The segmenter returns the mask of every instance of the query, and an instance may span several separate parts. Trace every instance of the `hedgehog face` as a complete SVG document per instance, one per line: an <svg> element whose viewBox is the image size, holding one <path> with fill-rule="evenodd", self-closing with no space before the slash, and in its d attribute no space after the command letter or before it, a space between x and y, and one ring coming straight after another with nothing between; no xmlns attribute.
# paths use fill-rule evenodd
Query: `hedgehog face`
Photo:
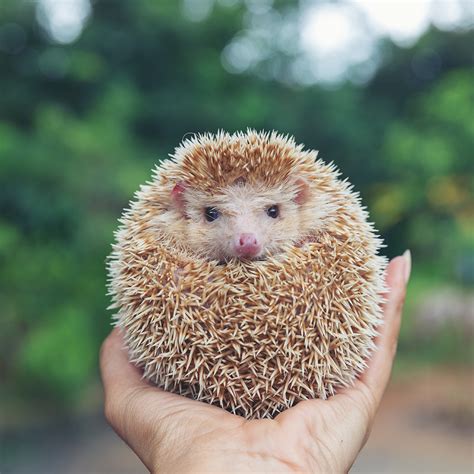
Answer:
<svg viewBox="0 0 474 474"><path fill-rule="evenodd" d="M186 220L187 234L186 244L200 256L213 260L225 261L233 258L250 259L260 259L277 254L283 250L284 246L301 238L302 232L301 208L306 198L306 186L302 181L294 180L275 188L270 188L262 184L248 184L242 181L211 194L189 187L179 189L183 216Z"/></svg>

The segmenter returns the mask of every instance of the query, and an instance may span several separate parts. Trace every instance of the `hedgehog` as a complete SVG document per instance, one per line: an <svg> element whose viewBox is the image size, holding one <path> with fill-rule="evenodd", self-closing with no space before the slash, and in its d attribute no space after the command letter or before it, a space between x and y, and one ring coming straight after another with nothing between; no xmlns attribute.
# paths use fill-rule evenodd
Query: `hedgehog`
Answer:
<svg viewBox="0 0 474 474"><path fill-rule="evenodd" d="M166 390L219 406L248 419L272 417L302 400L331 397L340 388L351 385L366 367L367 360L375 346L374 340L380 323L387 259L379 254L382 244L358 195L347 180L342 180L336 167L317 158L317 153L297 144L294 138L277 133L249 130L235 133L198 134L183 141L169 158L155 168L151 180L142 186L121 219L108 263L109 286L115 325L122 329L131 361L139 367L148 381Z"/></svg>

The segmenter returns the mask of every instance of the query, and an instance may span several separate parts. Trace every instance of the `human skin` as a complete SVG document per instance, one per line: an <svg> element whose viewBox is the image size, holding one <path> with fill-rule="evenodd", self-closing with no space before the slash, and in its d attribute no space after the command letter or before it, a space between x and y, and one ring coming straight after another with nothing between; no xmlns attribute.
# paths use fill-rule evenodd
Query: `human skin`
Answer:
<svg viewBox="0 0 474 474"><path fill-rule="evenodd" d="M411 258L408 250L404 255L393 259L387 267L386 282L388 288L383 309L384 321L379 330L376 349L368 363L368 367L354 385L325 400L318 399L303 401L272 419L248 420L219 408L170 393L151 385L144 380L139 369L129 363L122 337L118 329L114 329L103 343L100 359L105 398L105 413L107 420L124 441L129 445L152 473L224 472L296 472L341 473L349 470L368 438L374 418L389 380L396 349L405 295L411 268Z"/></svg>

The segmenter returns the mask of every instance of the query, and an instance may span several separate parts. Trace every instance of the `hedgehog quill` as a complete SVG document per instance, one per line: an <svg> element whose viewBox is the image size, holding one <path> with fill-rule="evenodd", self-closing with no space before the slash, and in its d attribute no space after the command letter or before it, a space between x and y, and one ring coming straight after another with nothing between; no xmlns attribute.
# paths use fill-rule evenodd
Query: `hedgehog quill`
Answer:
<svg viewBox="0 0 474 474"><path fill-rule="evenodd" d="M249 130L244 133L223 133L198 135L183 142L172 157L156 168L151 181L142 187L122 217L108 265L109 285L116 325L123 330L131 361L141 368L146 378L164 389L219 406L247 418L272 417L301 400L330 397L340 388L351 384L365 368L381 318L380 306L384 289L383 276L387 261L379 252L382 244L350 183L340 179L335 167L318 159L316 152L304 150L292 137Z"/></svg>

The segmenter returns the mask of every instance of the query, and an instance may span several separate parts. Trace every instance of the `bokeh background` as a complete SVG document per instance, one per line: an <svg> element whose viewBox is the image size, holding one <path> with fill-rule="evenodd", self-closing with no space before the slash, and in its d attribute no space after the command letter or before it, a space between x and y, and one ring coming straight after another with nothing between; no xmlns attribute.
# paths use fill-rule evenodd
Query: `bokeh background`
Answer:
<svg viewBox="0 0 474 474"><path fill-rule="evenodd" d="M111 325L104 264L120 214L140 184L149 178L152 166L168 156L185 135L196 132L253 128L287 132L328 161L334 161L359 191L387 245L385 252L391 257L411 248L413 271L393 378L369 443L353 472L472 472L474 420L473 394L474 276L474 145L473 2L458 0L348 0L344 1L224 0L36 0L0 0L0 472L143 472L144 468L103 421L97 352Z"/></svg>

